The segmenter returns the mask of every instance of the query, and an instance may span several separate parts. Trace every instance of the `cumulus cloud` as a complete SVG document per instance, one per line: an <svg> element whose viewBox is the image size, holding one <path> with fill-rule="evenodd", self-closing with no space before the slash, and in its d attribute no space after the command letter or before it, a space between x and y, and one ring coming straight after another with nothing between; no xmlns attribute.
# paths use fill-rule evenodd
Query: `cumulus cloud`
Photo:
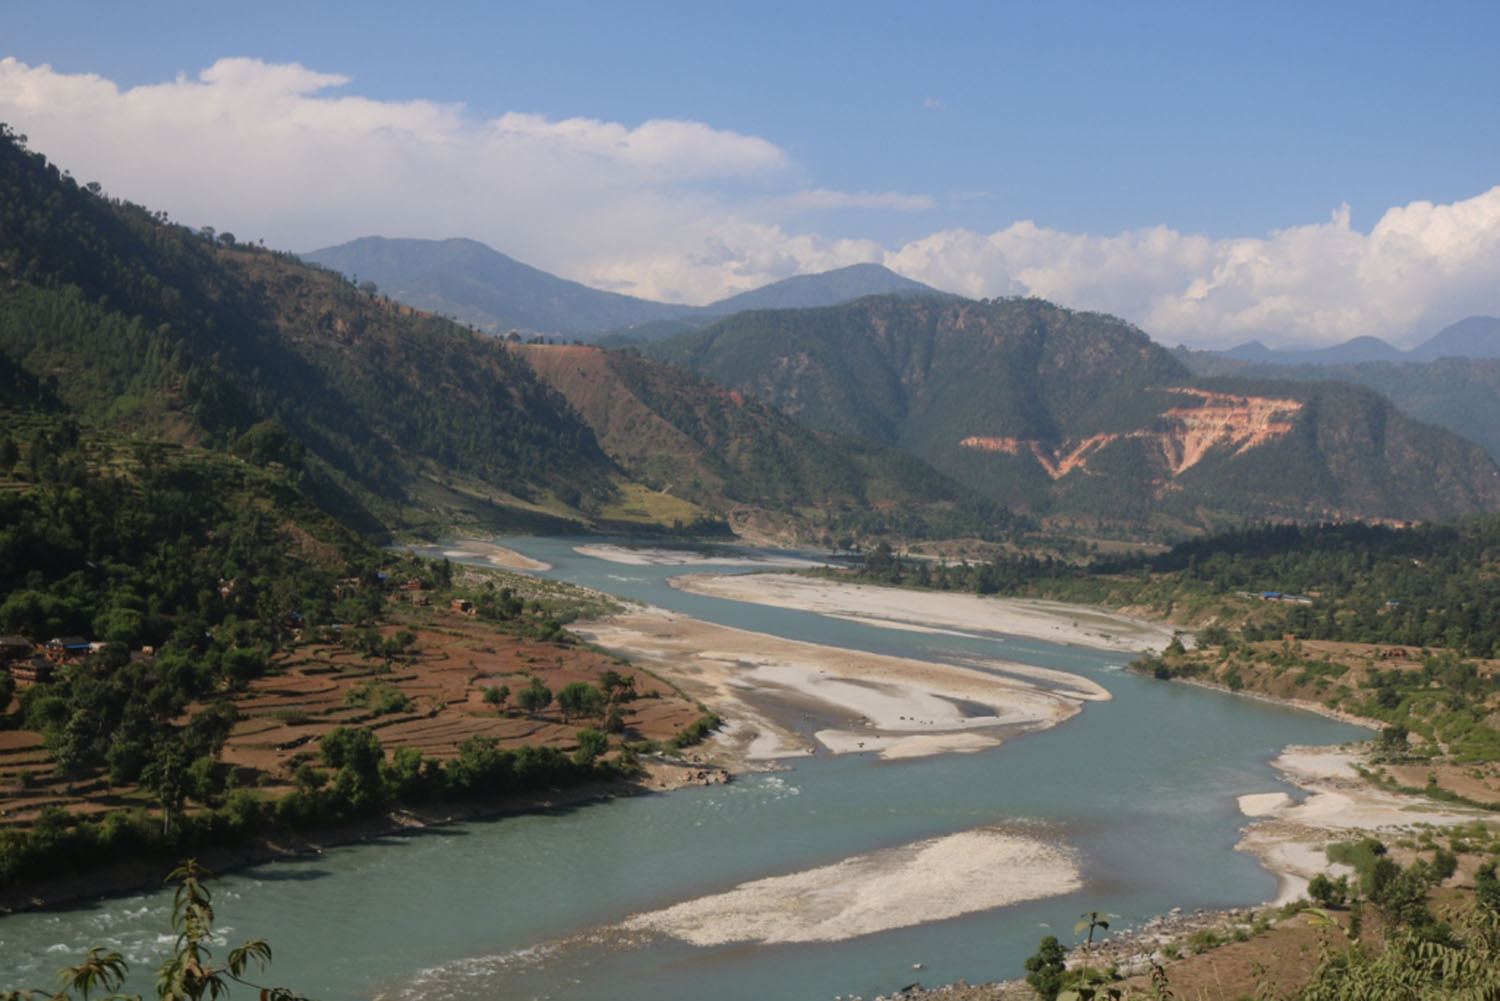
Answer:
<svg viewBox="0 0 1500 1001"><path fill-rule="evenodd" d="M1256 336L1272 343L1327 343L1366 333L1399 340L1473 313L1500 313L1500 187L1448 206L1419 202L1389 209L1368 234L1353 229L1345 207L1325 221L1251 237L1217 239L1156 226L1110 235L1071 234L1023 220L991 233L949 228L891 249L851 232L806 233L805 225L858 227L864 213L901 213L916 220L939 207L930 195L883 191L836 191L805 182L805 168L770 140L690 121L652 120L634 124L513 112L481 119L461 105L422 101L376 101L350 92L356 81L299 65L222 59L196 75L125 90L105 78L0 59L0 116L81 181L99 180L111 194L277 247L305 250L365 235L476 238L523 261L587 283L658 299L701 303L788 276L873 261L943 289L973 296L1032 295L1125 316L1164 342L1225 345Z"/></svg>
<svg viewBox="0 0 1500 1001"><path fill-rule="evenodd" d="M884 264L908 276L972 296L1037 295L1072 307L1103 310L1131 319L1162 342L1225 346L1256 337L1271 343L1325 344L1367 334L1411 342L1469 314L1500 312L1500 191L1500 186L1450 206L1420 202L1388 210L1367 235L1351 228L1349 206L1339 207L1327 222L1275 231L1264 237L1212 239L1159 226L1103 237L1061 232L1023 221L988 235L962 230L939 232L886 254Z"/></svg>
<svg viewBox="0 0 1500 1001"><path fill-rule="evenodd" d="M211 225L280 247L304 250L372 233L421 237L473 236L523 260L576 278L620 281L627 258L642 265L626 284L640 295L710 299L736 280L692 265L708 242L736 229L756 232L756 203L791 187L795 167L784 151L765 139L685 121L653 120L633 126L584 118L558 120L516 112L481 120L454 103L376 101L340 92L350 80L293 64L274 65L251 59L223 59L195 76L126 90L96 75L72 75L0 59L0 118L29 136L30 144L83 180L99 180L111 194L167 211L180 222Z"/></svg>

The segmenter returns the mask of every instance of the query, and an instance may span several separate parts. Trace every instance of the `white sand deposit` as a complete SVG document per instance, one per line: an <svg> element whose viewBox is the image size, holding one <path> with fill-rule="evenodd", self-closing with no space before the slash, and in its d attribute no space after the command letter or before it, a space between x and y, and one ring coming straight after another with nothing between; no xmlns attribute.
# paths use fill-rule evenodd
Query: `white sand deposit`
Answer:
<svg viewBox="0 0 1500 1001"><path fill-rule="evenodd" d="M815 560L763 552L747 551L742 553L728 552L710 556L682 549L635 547L612 544L585 544L573 547L578 554L616 563L637 566L758 566L788 568L808 568L827 564Z"/></svg>
<svg viewBox="0 0 1500 1001"><path fill-rule="evenodd" d="M1447 807L1424 798L1382 790L1364 780L1353 770L1361 755L1338 747L1290 747L1271 764L1308 795L1298 801L1282 792L1250 794L1239 797L1242 812L1260 819L1246 828L1237 848L1256 856L1278 879L1278 892L1274 903L1284 903L1305 895L1308 881L1319 872L1348 872L1329 863L1322 848L1330 843L1372 836L1387 840L1410 835L1417 825L1450 826L1472 822L1476 811Z"/></svg>
<svg viewBox="0 0 1500 1001"><path fill-rule="evenodd" d="M788 574L759 573L742 575L688 574L671 579L670 585L693 593L808 611L828 616L922 631L947 628L965 634L1001 634L1034 638L1054 643L1133 652L1162 649L1170 642L1174 630L1164 625L1105 610L1050 601L924 591L850 583Z"/></svg>
<svg viewBox="0 0 1500 1001"><path fill-rule="evenodd" d="M669 935L703 947L735 942L774 943L832 942L1075 891L1083 886L1078 867L1069 852L1036 839L986 828L941 837L855 857L807 871L748 882L726 892L692 900L660 910L632 916L619 926L625 930Z"/></svg>
<svg viewBox="0 0 1500 1001"><path fill-rule="evenodd" d="M543 571L552 569L551 565L526 556L515 551L489 542L478 540L461 539L454 542L450 548L445 550L444 555L452 559L481 558L493 565L509 569Z"/></svg>
<svg viewBox="0 0 1500 1001"><path fill-rule="evenodd" d="M1281 792L1259 794L1249 794L1238 797L1238 804L1242 814L1248 817L1258 817L1276 814L1292 803L1291 797L1287 793Z"/></svg>
<svg viewBox="0 0 1500 1001"><path fill-rule="evenodd" d="M1087 678L1054 671L1047 672L1050 690L1025 678L1026 667L999 660L984 663L990 668L1011 673L1005 678L974 667L941 664L825 646L716 625L657 608L637 608L599 621L573 625L574 631L609 650L629 656L721 714L729 725L717 743L741 761L806 754L811 749L806 738L792 730L784 720L811 712L833 724L819 728L815 738L833 753L880 752L892 757L979 749L997 744L1005 733L1046 728L1078 712L1082 701L1109 699L1109 692Z"/></svg>

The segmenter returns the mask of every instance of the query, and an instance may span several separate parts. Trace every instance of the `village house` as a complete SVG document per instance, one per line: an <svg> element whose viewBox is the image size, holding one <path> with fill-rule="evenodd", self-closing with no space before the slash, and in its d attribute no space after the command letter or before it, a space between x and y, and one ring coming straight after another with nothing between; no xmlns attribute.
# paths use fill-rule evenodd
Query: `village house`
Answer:
<svg viewBox="0 0 1500 1001"><path fill-rule="evenodd" d="M44 648L46 658L54 664L62 664L92 652L93 646L87 639L77 636L67 636L65 637L55 637L47 641Z"/></svg>
<svg viewBox="0 0 1500 1001"><path fill-rule="evenodd" d="M29 684L46 683L52 679L54 664L44 656L37 655L28 659L13 661L7 666L12 677L18 682Z"/></svg>

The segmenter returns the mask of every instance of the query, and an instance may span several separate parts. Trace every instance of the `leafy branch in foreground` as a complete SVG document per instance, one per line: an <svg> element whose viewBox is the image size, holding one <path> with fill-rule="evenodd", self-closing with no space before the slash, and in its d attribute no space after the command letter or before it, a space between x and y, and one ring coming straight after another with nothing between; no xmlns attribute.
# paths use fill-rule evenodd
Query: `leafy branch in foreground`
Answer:
<svg viewBox="0 0 1500 1001"><path fill-rule="evenodd" d="M161 1001L212 1001L227 996L233 983L258 991L261 1001L308 1001L303 996L284 988L260 986L244 977L251 964L261 971L272 958L271 948L264 939L254 939L228 951L224 964L216 964L207 945L212 939L214 916L210 893L202 883L213 874L190 858L166 877L168 882L177 881L171 921L176 936L173 954L159 967L155 990ZM0 1001L88 1001L96 988L109 992L101 1001L140 1001L139 995L117 993L129 974L128 965L121 954L94 947L80 964L58 971L56 990L21 989L0 991Z"/></svg>

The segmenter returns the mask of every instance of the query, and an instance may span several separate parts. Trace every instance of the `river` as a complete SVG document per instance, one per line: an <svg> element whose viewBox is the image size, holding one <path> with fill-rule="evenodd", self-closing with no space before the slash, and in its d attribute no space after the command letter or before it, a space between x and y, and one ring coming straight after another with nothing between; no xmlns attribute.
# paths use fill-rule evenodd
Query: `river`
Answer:
<svg viewBox="0 0 1500 1001"><path fill-rule="evenodd" d="M872 995L910 984L1014 977L1045 933L1073 942L1072 926L1083 911L1105 911L1118 929L1171 909L1249 905L1273 896L1275 881L1254 859L1232 850L1242 824L1235 797L1248 792L1297 791L1279 780L1266 762L1285 745L1365 739L1367 731L1304 712L1235 696L1140 678L1121 670L1129 656L1015 638L959 636L878 628L806 613L687 594L666 585L668 577L701 567L623 565L576 554L573 539L507 539L504 544L555 567L543 573L722 624L838 646L933 660L996 656L1085 675L1113 693L1061 725L981 753L882 763L869 757L809 757L785 771L751 774L729 784L578 806L533 815L467 823L246 869L211 883L225 941L263 935L276 951L268 980L320 999L601 999L639 1001L709 996L726 1001ZM673 942L633 942L596 931L630 915L732 887L747 880L800 871L862 853L995 824L1062 846L1079 859L1086 885L1078 892L834 943L697 947ZM139 972L154 968L166 946L170 900L161 892L0 918L0 987L48 987L51 972L95 944L120 949ZM138 975L131 986L150 995L150 979Z"/></svg>

